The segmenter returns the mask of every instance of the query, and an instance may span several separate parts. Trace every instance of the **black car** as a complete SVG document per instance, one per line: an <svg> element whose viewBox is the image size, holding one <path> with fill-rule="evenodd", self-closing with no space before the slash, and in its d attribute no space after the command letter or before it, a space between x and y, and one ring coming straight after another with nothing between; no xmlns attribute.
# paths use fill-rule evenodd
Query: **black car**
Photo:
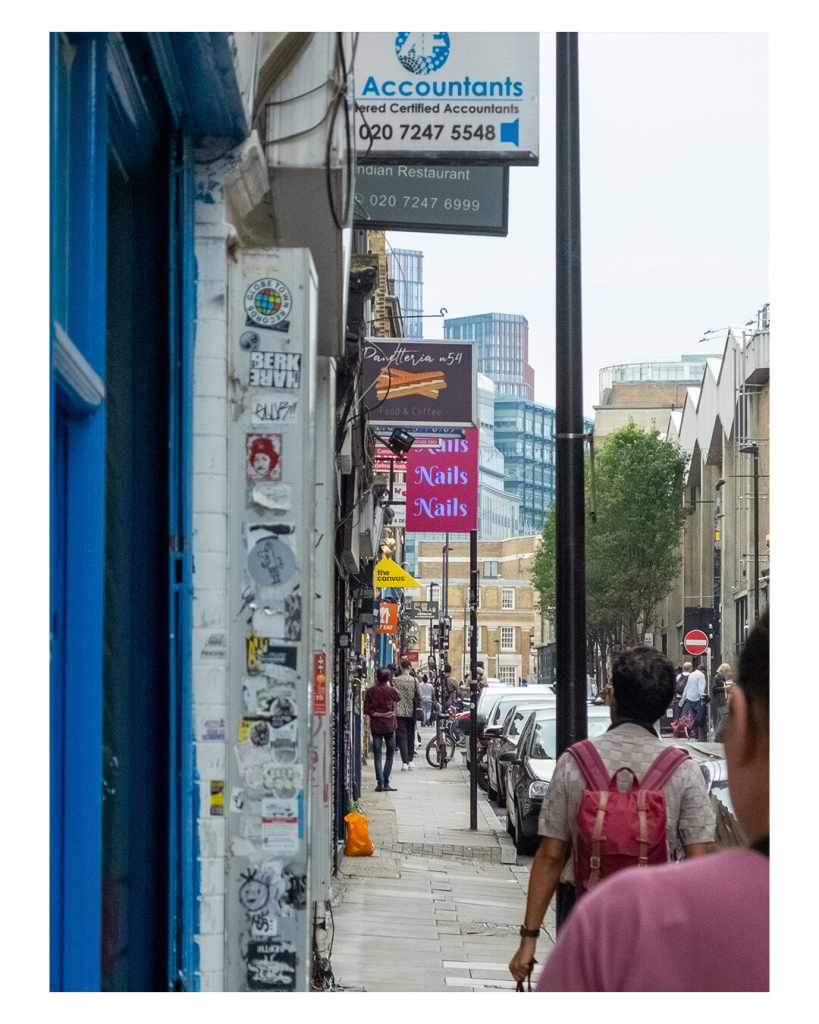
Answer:
<svg viewBox="0 0 819 1024"><path fill-rule="evenodd" d="M488 775L486 757L486 751L492 738L500 735L501 729L507 713L512 706L527 704L532 707L555 702L556 698L550 687L544 686L523 687L508 687L502 692L488 694L483 710L479 699L478 709L478 782L482 789L486 790L488 786ZM469 767L469 755L467 746L467 767Z"/></svg>
<svg viewBox="0 0 819 1024"><path fill-rule="evenodd" d="M556 763L556 708L550 707L530 712L515 749L499 755L500 763L507 763L506 792L507 829L514 839L516 850L520 853L534 853L538 843L538 819L543 798L548 788ZM589 740L601 735L611 726L610 708L605 705L587 705L587 730Z"/></svg>
<svg viewBox="0 0 819 1024"><path fill-rule="evenodd" d="M498 761L499 754L516 749L524 727L532 711L542 708L553 707L555 703L554 698L550 699L544 698L543 702L531 700L511 705L502 724L500 735L491 737L487 748L486 761L488 779L487 792L489 799L502 806L505 804L505 777L508 770L508 761Z"/></svg>

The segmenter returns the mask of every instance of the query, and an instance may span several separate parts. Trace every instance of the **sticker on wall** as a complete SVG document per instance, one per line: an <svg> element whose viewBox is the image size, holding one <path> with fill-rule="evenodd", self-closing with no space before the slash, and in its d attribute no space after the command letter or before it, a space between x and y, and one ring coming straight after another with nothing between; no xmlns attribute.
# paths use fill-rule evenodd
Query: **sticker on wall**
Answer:
<svg viewBox="0 0 819 1024"><path fill-rule="evenodd" d="M246 475L249 485L260 482L279 482L282 478L282 451L283 443L281 434L271 433L257 434L246 434L245 448L246 456Z"/></svg>
<svg viewBox="0 0 819 1024"><path fill-rule="evenodd" d="M303 766L294 764L286 765L269 762L262 767L263 778L262 789L279 797L287 799L294 797L303 787Z"/></svg>
<svg viewBox="0 0 819 1024"><path fill-rule="evenodd" d="M327 711L327 661L325 652L318 651L314 653L313 705L313 715L318 716L325 716Z"/></svg>
<svg viewBox="0 0 819 1024"><path fill-rule="evenodd" d="M245 805L245 796L242 788L233 786L231 790L230 801L230 810L235 813L240 813Z"/></svg>
<svg viewBox="0 0 819 1024"><path fill-rule="evenodd" d="M252 716L270 714L273 705L277 698L282 697L295 696L295 684L279 683L268 675L260 676L245 677L243 684L243 699L247 713Z"/></svg>
<svg viewBox="0 0 819 1024"><path fill-rule="evenodd" d="M297 648L278 646L271 643L272 638L267 632L264 635L251 635L246 638L246 658L247 670L250 675L266 674L278 682L295 684L297 678L296 671Z"/></svg>
<svg viewBox="0 0 819 1024"><path fill-rule="evenodd" d="M295 949L292 944L276 940L262 940L249 940L246 957L247 971L247 983L249 991L295 991L297 956Z"/></svg>
<svg viewBox="0 0 819 1024"><path fill-rule="evenodd" d="M208 662L218 660L224 660L226 657L225 633L210 634L206 643L200 653L200 660Z"/></svg>
<svg viewBox="0 0 819 1024"><path fill-rule="evenodd" d="M199 742L207 742L212 741L219 742L223 742L225 738L225 721L223 717L212 715L205 713L197 712L197 738Z"/></svg>
<svg viewBox="0 0 819 1024"><path fill-rule="evenodd" d="M264 509L279 512L288 512L291 507L291 485L282 483L270 482L260 482L254 484L250 493L250 501Z"/></svg>
<svg viewBox="0 0 819 1024"><path fill-rule="evenodd" d="M297 397L276 397L255 399L250 402L250 426L256 430L263 429L282 424L295 423L299 417L301 399Z"/></svg>
<svg viewBox="0 0 819 1024"><path fill-rule="evenodd" d="M301 354L292 352L253 351L250 355L250 366L248 384L255 387L265 387L278 389L295 390L300 389L301 363Z"/></svg>
<svg viewBox="0 0 819 1024"><path fill-rule="evenodd" d="M244 303L246 318L246 326L286 332L290 327L288 319L292 308L292 298L288 286L283 282L275 278L263 278L252 283L245 292Z"/></svg>
<svg viewBox="0 0 819 1024"><path fill-rule="evenodd" d="M295 550L295 527L288 524L251 525L249 529L248 545L249 549L247 563L248 572L256 588L257 604L264 604L265 592L278 595L289 584L294 582L297 572L297 566Z"/></svg>
<svg viewBox="0 0 819 1024"><path fill-rule="evenodd" d="M224 816L224 781L218 781L212 780L210 783L210 816Z"/></svg>
<svg viewBox="0 0 819 1024"><path fill-rule="evenodd" d="M298 853L300 833L300 802L295 795L291 798L267 797L262 798L262 847L268 855L283 856L291 856Z"/></svg>

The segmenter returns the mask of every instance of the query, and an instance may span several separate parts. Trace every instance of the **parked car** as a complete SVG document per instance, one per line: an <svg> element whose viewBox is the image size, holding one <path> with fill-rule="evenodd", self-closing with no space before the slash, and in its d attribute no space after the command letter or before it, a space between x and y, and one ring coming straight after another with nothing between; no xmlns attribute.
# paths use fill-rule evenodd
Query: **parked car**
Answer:
<svg viewBox="0 0 819 1024"><path fill-rule="evenodd" d="M538 843L538 820L540 809L556 764L556 708L548 707L530 712L515 749L498 755L502 763L507 763L506 792L507 828L519 853L533 853ZM589 740L601 735L611 726L610 707L588 704L587 709L587 731Z"/></svg>
<svg viewBox="0 0 819 1024"><path fill-rule="evenodd" d="M500 762L498 758L500 754L516 748L524 727L532 711L537 708L555 706L555 699L542 695L542 701L518 701L510 707L503 721L499 735L490 737L486 751L487 785L487 796L501 806L505 805L505 778L508 768L508 762Z"/></svg>
<svg viewBox="0 0 819 1024"><path fill-rule="evenodd" d="M524 688L510 687L502 691L490 691L479 698L477 711L478 729L478 782L482 789L486 790L488 786L488 776L486 760L486 751L492 736L499 736L504 719L510 708L516 704L528 704L532 706L539 703L555 703L556 697L550 686L538 685ZM467 746L467 767L470 767L469 750Z"/></svg>

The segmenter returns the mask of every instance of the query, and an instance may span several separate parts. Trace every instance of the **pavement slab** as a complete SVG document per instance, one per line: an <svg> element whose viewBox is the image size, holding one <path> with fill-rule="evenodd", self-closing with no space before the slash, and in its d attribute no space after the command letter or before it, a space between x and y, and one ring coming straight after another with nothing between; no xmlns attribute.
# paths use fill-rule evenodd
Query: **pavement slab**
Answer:
<svg viewBox="0 0 819 1024"><path fill-rule="evenodd" d="M344 858L333 881L334 935L332 962L336 984L346 989L378 992L504 992L516 989L506 967L518 944L517 934L524 911L531 858L517 857L503 823L480 790L478 798L478 830L470 831L469 776L457 759L442 772L417 759L415 771L395 774L396 793L374 794L365 789L360 802L376 852L371 858ZM538 959L543 961L551 948L555 914L549 909L544 936L538 945Z"/></svg>

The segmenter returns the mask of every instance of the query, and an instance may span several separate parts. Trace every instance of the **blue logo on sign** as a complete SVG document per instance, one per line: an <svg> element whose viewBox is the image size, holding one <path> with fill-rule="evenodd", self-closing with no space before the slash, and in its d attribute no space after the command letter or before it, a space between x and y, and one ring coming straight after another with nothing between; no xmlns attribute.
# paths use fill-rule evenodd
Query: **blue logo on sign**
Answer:
<svg viewBox="0 0 819 1024"><path fill-rule="evenodd" d="M415 74L426 75L439 70L445 63L449 55L450 46L449 33L405 32L399 32L396 37L395 44L397 59L406 70Z"/></svg>

